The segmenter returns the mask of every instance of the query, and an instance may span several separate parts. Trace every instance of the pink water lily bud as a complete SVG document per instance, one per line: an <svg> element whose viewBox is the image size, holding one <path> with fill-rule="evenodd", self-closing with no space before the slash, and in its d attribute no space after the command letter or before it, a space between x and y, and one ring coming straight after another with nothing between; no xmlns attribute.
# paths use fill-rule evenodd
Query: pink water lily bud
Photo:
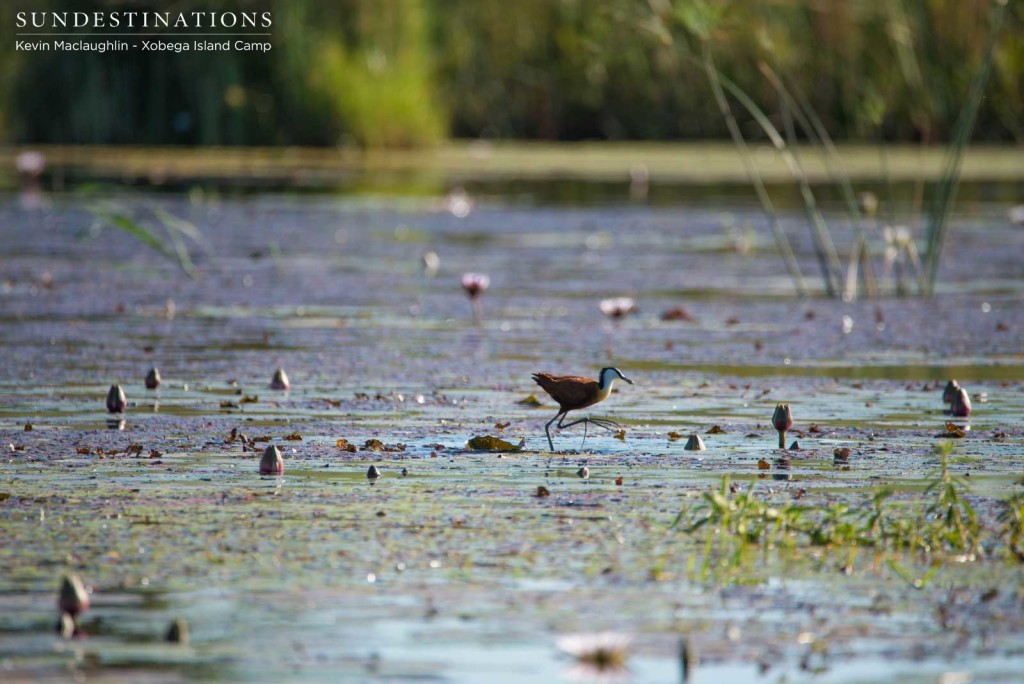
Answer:
<svg viewBox="0 0 1024 684"><path fill-rule="evenodd" d="M960 417L966 417L970 415L972 408L970 398L966 390L962 387L958 387L952 398L951 405L951 412L953 416Z"/></svg>
<svg viewBox="0 0 1024 684"><path fill-rule="evenodd" d="M475 273L464 273L461 279L461 285L472 300L478 297L487 290L490 284L490 279L488 275Z"/></svg>
<svg viewBox="0 0 1024 684"><path fill-rule="evenodd" d="M282 368L278 368L275 372L271 382L270 387L273 390L286 390L290 389L290 382L288 377Z"/></svg>
<svg viewBox="0 0 1024 684"><path fill-rule="evenodd" d="M947 404L951 404L954 395L959 388L958 382L954 379L949 380L943 391L943 402Z"/></svg>
<svg viewBox="0 0 1024 684"><path fill-rule="evenodd" d="M278 447L273 445L268 445L260 461L260 474L267 475L279 475L283 474L284 468L283 458Z"/></svg>
<svg viewBox="0 0 1024 684"><path fill-rule="evenodd" d="M607 316L614 319L622 318L634 312L635 308L635 301L629 297L616 297L602 300L599 305L602 312Z"/></svg>
<svg viewBox="0 0 1024 684"><path fill-rule="evenodd" d="M145 387L152 390L158 388L161 383L161 378L159 370L155 367L152 367L145 377Z"/></svg>
<svg viewBox="0 0 1024 684"><path fill-rule="evenodd" d="M85 587L77 575L68 575L63 578L59 596L58 605L61 612L69 615L74 618L83 613L89 608L90 602L89 595Z"/></svg>
<svg viewBox="0 0 1024 684"><path fill-rule="evenodd" d="M116 384L111 386L106 399L106 407L109 413L121 413L125 411L126 407L126 396L121 386Z"/></svg>
<svg viewBox="0 0 1024 684"><path fill-rule="evenodd" d="M789 404L778 404L774 412L772 419L772 424L779 434L779 449L785 449L785 439L786 431L790 429L793 425L792 413Z"/></svg>

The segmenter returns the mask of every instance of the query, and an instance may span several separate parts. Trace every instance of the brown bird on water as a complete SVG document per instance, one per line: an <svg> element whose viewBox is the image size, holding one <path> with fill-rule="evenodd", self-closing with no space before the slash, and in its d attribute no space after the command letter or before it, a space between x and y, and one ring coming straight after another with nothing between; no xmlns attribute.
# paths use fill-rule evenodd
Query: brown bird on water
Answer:
<svg viewBox="0 0 1024 684"><path fill-rule="evenodd" d="M581 423L585 425L584 442L586 438L586 425L591 424L610 430L619 428L619 424L607 419L584 418L565 424L564 420L568 412L589 407L602 401L610 395L614 381L620 379L633 386L633 381L622 374L616 367L604 367L600 372L598 380L575 376L555 376L545 373L533 374L533 378L559 405L559 411L554 418L544 426L550 449L554 451L553 443L550 433L550 426L558 420L557 428L561 430Z"/></svg>

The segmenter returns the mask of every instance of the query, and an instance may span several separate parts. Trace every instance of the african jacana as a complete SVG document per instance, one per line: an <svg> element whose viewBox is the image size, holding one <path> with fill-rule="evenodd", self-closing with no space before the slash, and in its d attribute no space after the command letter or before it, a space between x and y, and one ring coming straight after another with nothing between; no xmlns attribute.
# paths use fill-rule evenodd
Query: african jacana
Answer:
<svg viewBox="0 0 1024 684"><path fill-rule="evenodd" d="M554 418L544 426L550 449L554 451L553 443L550 433L550 426L558 420L557 428L561 430L581 423L585 425L584 441L586 437L586 425L591 424L610 430L620 428L618 424L607 419L583 418L567 424L563 422L568 412L589 407L602 401L610 395L614 381L620 379L632 385L633 381L622 374L616 367L604 367L600 372L598 380L575 376L555 376L545 373L537 373L532 376L539 386L559 404L559 411Z"/></svg>

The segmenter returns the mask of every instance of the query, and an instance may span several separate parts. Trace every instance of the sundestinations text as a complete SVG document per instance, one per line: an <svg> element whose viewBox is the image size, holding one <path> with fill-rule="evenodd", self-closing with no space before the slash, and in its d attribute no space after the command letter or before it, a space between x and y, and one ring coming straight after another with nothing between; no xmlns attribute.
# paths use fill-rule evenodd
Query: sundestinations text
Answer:
<svg viewBox="0 0 1024 684"><path fill-rule="evenodd" d="M68 12L64 11L20 11L16 13L16 28L141 28L145 29L160 28L269 28L273 25L271 12L192 11L186 12L169 12L125 10L119 11Z"/></svg>

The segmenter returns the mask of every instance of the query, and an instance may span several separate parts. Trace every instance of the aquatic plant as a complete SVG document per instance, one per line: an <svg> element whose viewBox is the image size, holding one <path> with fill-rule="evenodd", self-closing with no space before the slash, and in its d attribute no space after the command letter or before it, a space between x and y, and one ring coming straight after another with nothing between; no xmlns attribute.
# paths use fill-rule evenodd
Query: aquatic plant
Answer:
<svg viewBox="0 0 1024 684"><path fill-rule="evenodd" d="M280 449L274 445L268 445L265 450L259 465L259 472L263 475L279 475L283 474L284 468L284 461Z"/></svg>
<svg viewBox="0 0 1024 684"><path fill-rule="evenodd" d="M777 430L779 438L779 449L785 449L786 432L793 426L793 419L791 409L789 404L779 404L776 407L772 419L773 427Z"/></svg>
<svg viewBox="0 0 1024 684"><path fill-rule="evenodd" d="M188 277L195 278L196 271L187 240L194 244L205 248L205 239L200 229L193 224L158 207L145 203L137 206L107 198L92 201L86 206L95 219L90 230L95 236L104 226L114 228L134 237L166 258L176 263ZM78 194L95 195L97 188L85 187ZM163 230L162 234L151 228L149 224L155 224Z"/></svg>
<svg viewBox="0 0 1024 684"><path fill-rule="evenodd" d="M981 63L972 80L969 91L956 123L951 144L948 149L945 167L934 195L926 233L926 247L924 253L924 269L920 284L921 292L928 297L934 294L941 256L947 239L952 211L956 200L964 154L974 130L980 105L985 95L985 89L992 66L996 48L1006 13L1007 0L995 0L989 34Z"/></svg>
<svg viewBox="0 0 1024 684"><path fill-rule="evenodd" d="M76 574L63 576L58 599L58 607L61 612L76 618L87 610L90 605L89 594L81 580Z"/></svg>
<svg viewBox="0 0 1024 684"><path fill-rule="evenodd" d="M599 306L602 313L612 319L620 319L629 315L635 311L635 301L629 297L615 297L613 298L607 298L600 301Z"/></svg>
<svg viewBox="0 0 1024 684"><path fill-rule="evenodd" d="M591 634L569 634L558 637L556 644L558 649L576 659L579 663L588 665L599 672L606 670L615 670L624 668L633 639L630 635L613 632L600 632Z"/></svg>
<svg viewBox="0 0 1024 684"><path fill-rule="evenodd" d="M109 390L105 402L106 407L108 412L113 413L123 413L127 406L125 391L117 384L113 384Z"/></svg>
<svg viewBox="0 0 1024 684"><path fill-rule="evenodd" d="M981 554L983 547L978 517L968 500L969 486L966 478L953 475L948 464L953 443L946 443L936 449L941 463L928 477L928 483L921 498L901 503L898 507L887 504L896 492L890 487L880 488L869 494L869 507L847 503L807 506L791 502L774 503L755 494L753 486L745 491L725 476L717 487L704 493L699 504L681 510L668 527L689 535L704 534L702 561L699 568L694 561L691 568L699 577L728 579L750 564L752 549L785 553L788 559L801 558L802 551L822 547L835 550L865 547L891 554L890 559L897 564L901 553L926 554L932 563L939 564L948 559L974 558ZM1024 495L1004 502L1002 536L1015 557L1024 558L1020 547L1024 536Z"/></svg>
<svg viewBox="0 0 1024 684"><path fill-rule="evenodd" d="M968 417L972 410L970 398L968 392L962 387L957 387L953 393L950 403L950 411L953 416L960 417Z"/></svg>
<svg viewBox="0 0 1024 684"><path fill-rule="evenodd" d="M290 381L283 368L278 367L275 371L270 384L270 389L282 391L290 389Z"/></svg>
<svg viewBox="0 0 1024 684"><path fill-rule="evenodd" d="M461 282L461 286L470 299L473 310L474 320L479 323L482 319L482 312L480 303L480 299L483 293L489 288L490 282L490 278L487 274L473 273L469 272L462 275Z"/></svg>

